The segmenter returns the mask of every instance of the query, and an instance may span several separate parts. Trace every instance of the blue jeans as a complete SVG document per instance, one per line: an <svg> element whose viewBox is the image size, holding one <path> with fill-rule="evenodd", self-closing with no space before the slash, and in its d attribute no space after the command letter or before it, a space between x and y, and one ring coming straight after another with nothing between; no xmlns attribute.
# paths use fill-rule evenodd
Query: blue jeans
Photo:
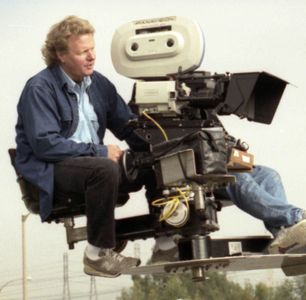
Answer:
<svg viewBox="0 0 306 300"><path fill-rule="evenodd" d="M256 166L251 173L233 173L236 177L236 183L231 185L226 189L232 201L241 209L251 215L263 221L267 229L275 236L282 226L287 227L299 222L302 218L304 210L288 203L284 188L279 174L273 169L263 166Z"/></svg>

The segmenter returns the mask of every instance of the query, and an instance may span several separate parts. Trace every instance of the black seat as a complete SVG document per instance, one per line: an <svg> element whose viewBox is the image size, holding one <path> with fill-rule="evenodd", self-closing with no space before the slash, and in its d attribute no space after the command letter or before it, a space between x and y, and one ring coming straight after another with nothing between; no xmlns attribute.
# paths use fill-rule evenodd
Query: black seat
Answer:
<svg viewBox="0 0 306 300"><path fill-rule="evenodd" d="M62 197L57 197L54 201L54 206L51 214L46 221L50 222L52 221L59 222L61 218L71 217L85 214L85 207L84 198L80 195L76 195L72 198ZM39 189L29 182L21 175L17 171L15 166L16 150L12 148L8 150L12 166L14 167L17 177L17 181L19 185L24 203L26 207L31 213L35 214L39 214L40 209L39 200Z"/></svg>
<svg viewBox="0 0 306 300"><path fill-rule="evenodd" d="M68 198L67 196L57 195L55 199L54 199L52 212L49 216L46 221L51 222L53 221L58 222L63 218L68 218L72 217L85 215L85 205L84 196L80 194L76 194ZM31 213L35 214L39 214L40 209L39 200L39 189L29 182L21 175L17 171L15 165L16 149L11 148L8 150L12 166L14 167L17 177L17 181L19 185L24 203L26 207ZM129 195L126 193L119 193L117 204L119 206L124 205L127 201L129 199Z"/></svg>
<svg viewBox="0 0 306 300"><path fill-rule="evenodd" d="M17 181L19 185L21 192L22 196L22 200L23 200L26 207L30 212L34 214L38 214L39 212L39 193L38 189L24 179L17 171L15 165L16 151L17 150L12 148L8 150L9 153L12 166L13 166L17 176Z"/></svg>

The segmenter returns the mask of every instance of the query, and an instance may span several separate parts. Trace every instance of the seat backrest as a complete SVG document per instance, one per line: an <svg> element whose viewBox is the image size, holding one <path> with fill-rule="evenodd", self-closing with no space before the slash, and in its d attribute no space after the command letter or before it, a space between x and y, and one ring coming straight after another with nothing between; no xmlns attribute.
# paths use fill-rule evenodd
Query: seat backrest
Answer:
<svg viewBox="0 0 306 300"><path fill-rule="evenodd" d="M15 166L16 150L17 149L10 148L8 151L10 157L11 163L14 168L15 172L17 176L17 181L19 185L24 203L26 207L30 212L34 214L38 214L39 212L39 190L33 185L22 177L18 172Z"/></svg>
<svg viewBox="0 0 306 300"><path fill-rule="evenodd" d="M51 213L46 220L48 223L53 221L58 222L64 218L68 218L83 215L85 214L85 205L83 196L77 195L71 199L64 196L62 198L61 196L54 199L53 208ZM15 166L16 153L16 149L10 148L8 151L10 157L11 163L14 168L15 172L17 176L17 181L19 185L24 203L29 212L35 214L39 214L40 210L39 199L39 189L29 182L20 174L18 172Z"/></svg>

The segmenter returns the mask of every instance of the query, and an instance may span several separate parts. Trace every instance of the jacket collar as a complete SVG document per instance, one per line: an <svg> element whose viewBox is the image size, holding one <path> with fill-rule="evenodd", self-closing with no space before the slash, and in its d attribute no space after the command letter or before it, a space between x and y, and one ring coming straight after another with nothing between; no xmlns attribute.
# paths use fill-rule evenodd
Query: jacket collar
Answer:
<svg viewBox="0 0 306 300"><path fill-rule="evenodd" d="M54 77L60 87L63 88L67 89L68 92L72 92L73 94L73 89L67 83L67 79L65 76L65 75L58 64L54 64L48 67L50 71ZM91 77L93 76L89 76L87 79L86 83L88 87L91 83L93 78Z"/></svg>
<svg viewBox="0 0 306 300"><path fill-rule="evenodd" d="M63 88L67 86L66 77L65 79L64 75L60 69L60 66L58 64L54 64L48 67L50 71L54 77L59 87Z"/></svg>

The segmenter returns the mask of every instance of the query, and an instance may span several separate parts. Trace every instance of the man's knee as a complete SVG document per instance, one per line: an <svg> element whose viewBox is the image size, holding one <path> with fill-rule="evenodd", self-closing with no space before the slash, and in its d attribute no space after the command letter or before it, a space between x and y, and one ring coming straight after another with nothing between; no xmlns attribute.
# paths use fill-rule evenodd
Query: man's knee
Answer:
<svg viewBox="0 0 306 300"><path fill-rule="evenodd" d="M264 177L268 177L272 178L276 180L281 180L281 176L280 175L275 169L265 166L259 165L260 166L256 166L257 172L258 173L262 176Z"/></svg>
<svg viewBox="0 0 306 300"><path fill-rule="evenodd" d="M106 158L98 158L94 166L94 172L93 170L94 175L104 180L114 184L119 184L120 172L118 163Z"/></svg>

